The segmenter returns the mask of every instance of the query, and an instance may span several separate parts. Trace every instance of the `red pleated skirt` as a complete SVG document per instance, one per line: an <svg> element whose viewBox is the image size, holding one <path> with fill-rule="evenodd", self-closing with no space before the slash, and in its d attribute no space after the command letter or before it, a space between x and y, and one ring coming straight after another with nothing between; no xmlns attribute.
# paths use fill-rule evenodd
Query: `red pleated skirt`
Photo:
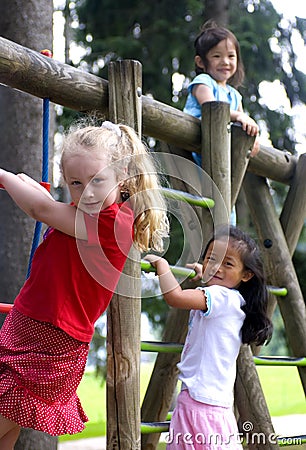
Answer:
<svg viewBox="0 0 306 450"><path fill-rule="evenodd" d="M84 372L90 344L78 341L51 324L34 320L20 313L13 308L7 317L0 333L0 414L21 426L45 432L55 436L78 433L84 429L84 424L88 419L82 407L76 392Z"/></svg>

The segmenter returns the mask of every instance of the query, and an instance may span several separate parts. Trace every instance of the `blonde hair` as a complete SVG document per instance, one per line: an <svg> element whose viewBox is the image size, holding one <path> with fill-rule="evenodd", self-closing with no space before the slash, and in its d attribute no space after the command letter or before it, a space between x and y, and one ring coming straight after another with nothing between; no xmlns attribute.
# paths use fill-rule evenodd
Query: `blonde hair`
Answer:
<svg viewBox="0 0 306 450"><path fill-rule="evenodd" d="M111 165L117 175L117 180L123 184L122 189L129 196L129 200L135 216L134 227L134 243L139 250L144 252L151 249L159 252L163 252L163 238L168 237L169 227L166 205L154 161L147 148L132 128L122 124L117 125L105 121L101 126L86 125L82 124L72 126L64 138L62 146L61 170L65 179L65 161L71 156L85 152L98 157L106 158L107 163Z"/></svg>

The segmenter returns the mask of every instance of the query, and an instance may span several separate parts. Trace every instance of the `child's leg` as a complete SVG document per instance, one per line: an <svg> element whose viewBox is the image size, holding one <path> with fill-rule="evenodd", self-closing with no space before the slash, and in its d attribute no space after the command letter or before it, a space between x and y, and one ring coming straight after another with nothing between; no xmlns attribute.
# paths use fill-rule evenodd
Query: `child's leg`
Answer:
<svg viewBox="0 0 306 450"><path fill-rule="evenodd" d="M20 432L20 428L16 423L11 421L0 415L0 449L3 450L12 450L14 449L14 445L16 442L18 438Z"/></svg>

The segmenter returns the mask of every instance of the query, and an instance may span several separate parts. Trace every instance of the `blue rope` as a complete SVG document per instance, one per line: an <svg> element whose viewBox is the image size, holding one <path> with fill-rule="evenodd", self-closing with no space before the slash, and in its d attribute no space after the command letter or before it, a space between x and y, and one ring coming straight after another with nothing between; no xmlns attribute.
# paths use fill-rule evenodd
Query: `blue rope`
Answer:
<svg viewBox="0 0 306 450"><path fill-rule="evenodd" d="M49 154L49 99L43 99L43 143L42 166L42 182L48 182L48 174L49 166L48 168ZM34 254L39 244L42 226L42 222L36 222L32 244L29 260L26 278L28 278L30 274L31 270L32 262Z"/></svg>
<svg viewBox="0 0 306 450"><path fill-rule="evenodd" d="M48 168L49 154L49 99L43 99L43 147L42 168L42 181L44 182L48 182L48 174L49 166Z"/></svg>

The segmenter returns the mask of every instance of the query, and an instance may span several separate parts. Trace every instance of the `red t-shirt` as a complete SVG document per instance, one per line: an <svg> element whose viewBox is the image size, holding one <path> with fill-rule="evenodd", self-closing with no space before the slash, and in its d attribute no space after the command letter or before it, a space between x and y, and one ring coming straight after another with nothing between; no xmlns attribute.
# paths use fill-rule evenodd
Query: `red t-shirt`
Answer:
<svg viewBox="0 0 306 450"><path fill-rule="evenodd" d="M133 213L128 202L113 205L101 211L99 215L84 215L89 240L80 240L54 229L47 230L46 236L35 252L32 263L31 273L14 302L15 308L20 312L36 320L52 323L76 339L88 343L93 335L95 322L106 309L114 292L133 241Z"/></svg>

